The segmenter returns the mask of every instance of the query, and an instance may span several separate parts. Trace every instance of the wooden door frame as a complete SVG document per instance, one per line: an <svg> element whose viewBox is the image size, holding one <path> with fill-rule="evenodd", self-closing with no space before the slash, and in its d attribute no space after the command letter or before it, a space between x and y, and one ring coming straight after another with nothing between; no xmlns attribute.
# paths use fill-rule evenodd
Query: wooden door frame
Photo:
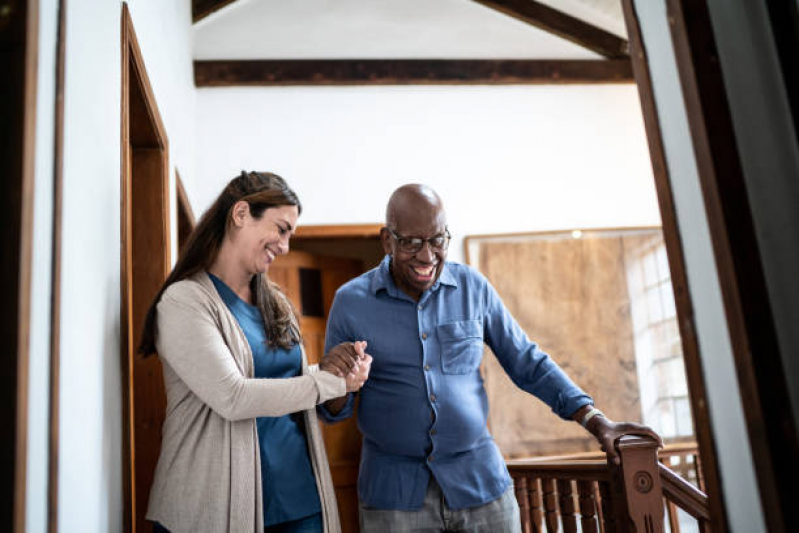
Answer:
<svg viewBox="0 0 799 533"><path fill-rule="evenodd" d="M708 494L712 528L717 531L728 530L719 466L704 379L704 370L697 335L693 305L688 283L686 261L679 229L670 175L667 162L646 51L635 6L633 0L622 0L622 4L627 30L634 76L637 85L661 216L663 232L669 262L681 337L683 354L697 442L699 449L706 490Z"/></svg>
<svg viewBox="0 0 799 533"><path fill-rule="evenodd" d="M169 176L168 141L165 128L159 114L151 84L148 77L127 4L123 2L121 17L121 202L120 210L121 216L121 274L121 300L120 327L123 403L123 526L125 531L135 531L135 506L134 433L132 363L138 339L134 337L132 330L133 319L131 315L133 274L132 263L132 214L131 210L132 192L132 149L130 135L130 83L137 79L159 146L161 161L164 205L162 211L166 245L164 251L167 268L171 265L169 244L171 224L169 216ZM135 68L135 72L130 71L131 65Z"/></svg>
<svg viewBox="0 0 799 533"><path fill-rule="evenodd" d="M2 85L3 105L2 110L3 174L2 223L0 229L3 250L0 265L2 291L4 295L2 337L7 343L8 353L0 385L3 390L3 416L12 428L12 434L4 440L2 447L2 483L12 493L4 502L1 524L5 530L21 533L25 531L27 483L28 410L28 390L30 345L33 232L35 140L37 106L39 19L39 0L22 0L10 6L0 19L2 26L2 52L5 60Z"/></svg>
<svg viewBox="0 0 799 533"><path fill-rule="evenodd" d="M736 134L707 1L666 0L666 5L675 57L682 90L723 301L741 400L765 523L770 531L793 531L797 522L790 496L798 471L796 429L782 357L772 303L766 282L759 241Z"/></svg>

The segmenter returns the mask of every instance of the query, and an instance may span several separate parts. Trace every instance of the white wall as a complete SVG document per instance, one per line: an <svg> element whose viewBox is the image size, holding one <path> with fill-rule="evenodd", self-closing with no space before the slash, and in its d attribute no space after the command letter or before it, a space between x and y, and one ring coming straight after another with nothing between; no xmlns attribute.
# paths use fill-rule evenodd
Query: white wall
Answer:
<svg viewBox="0 0 799 533"><path fill-rule="evenodd" d="M721 292L684 104L667 19L665 1L636 0L636 4L648 57L667 162L670 174L679 229L686 262L686 268L703 368L706 391L730 530L737 532L756 533L765 530L743 412Z"/></svg>
<svg viewBox="0 0 799 533"><path fill-rule="evenodd" d="M196 214L206 209L227 181L244 169L273 171L284 176L300 195L304 208L301 224L379 223L384 219L385 202L396 187L407 182L424 182L441 194L448 212L450 229L455 237L449 257L462 261L462 237L472 234L550 230L554 229L660 225L660 220L638 98L634 85L596 85L592 86L527 86L252 88L198 89L197 180L190 196Z"/></svg>
<svg viewBox="0 0 799 533"><path fill-rule="evenodd" d="M120 37L122 2L68 2L67 19L63 223L61 339L59 494L58 525L60 531L114 532L122 530L122 409L120 363L120 100L121 96ZM130 2L131 15L170 144L170 161L190 183L194 173L194 95L190 49L190 1L168 2L157 0L136 0Z"/></svg>

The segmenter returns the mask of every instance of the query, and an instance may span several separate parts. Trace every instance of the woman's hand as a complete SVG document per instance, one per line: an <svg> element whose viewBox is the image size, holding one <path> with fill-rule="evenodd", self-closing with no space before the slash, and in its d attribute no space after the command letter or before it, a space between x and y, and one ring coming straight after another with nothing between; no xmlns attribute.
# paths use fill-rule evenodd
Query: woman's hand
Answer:
<svg viewBox="0 0 799 533"><path fill-rule="evenodd" d="M346 377L347 392L358 392L364 384L368 378L372 361L372 357L368 354L364 354L363 358L359 360L351 371Z"/></svg>
<svg viewBox="0 0 799 533"><path fill-rule="evenodd" d="M321 360L319 366L320 370L328 371L340 377L344 377L351 373L357 364L363 360L365 355L366 341L358 341L354 342L345 342L333 347Z"/></svg>

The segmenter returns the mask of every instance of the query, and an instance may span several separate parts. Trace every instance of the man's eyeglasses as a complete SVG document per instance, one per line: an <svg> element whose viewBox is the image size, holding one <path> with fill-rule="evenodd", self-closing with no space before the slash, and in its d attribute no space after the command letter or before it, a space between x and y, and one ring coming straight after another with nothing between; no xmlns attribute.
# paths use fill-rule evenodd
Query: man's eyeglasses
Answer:
<svg viewBox="0 0 799 533"><path fill-rule="evenodd" d="M451 236L447 229L444 233L432 237L428 239L404 237L397 234L392 229L386 228L389 233L397 242L400 251L407 253L415 253L419 251L423 248L425 242L427 242L431 250L435 252L445 251L448 247Z"/></svg>

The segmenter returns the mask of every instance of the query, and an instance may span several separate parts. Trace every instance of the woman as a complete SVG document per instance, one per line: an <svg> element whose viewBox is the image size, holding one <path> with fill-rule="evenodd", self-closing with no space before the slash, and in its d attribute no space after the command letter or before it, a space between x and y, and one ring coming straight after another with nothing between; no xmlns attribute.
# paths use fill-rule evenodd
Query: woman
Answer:
<svg viewBox="0 0 799 533"><path fill-rule="evenodd" d="M303 531L334 533L340 531L335 497L323 443L316 419L315 405L359 389L367 377L371 358L363 353L365 342L333 348L359 354L359 362L346 377L324 360L319 369L307 365L297 321L290 302L266 275L275 258L288 252L290 235L294 232L301 209L300 200L281 177L269 173L245 172L231 181L201 219L147 314L140 350L143 354L158 353L162 361L168 402L161 451L150 496L147 518L171 533L194 531L222 532Z"/></svg>

